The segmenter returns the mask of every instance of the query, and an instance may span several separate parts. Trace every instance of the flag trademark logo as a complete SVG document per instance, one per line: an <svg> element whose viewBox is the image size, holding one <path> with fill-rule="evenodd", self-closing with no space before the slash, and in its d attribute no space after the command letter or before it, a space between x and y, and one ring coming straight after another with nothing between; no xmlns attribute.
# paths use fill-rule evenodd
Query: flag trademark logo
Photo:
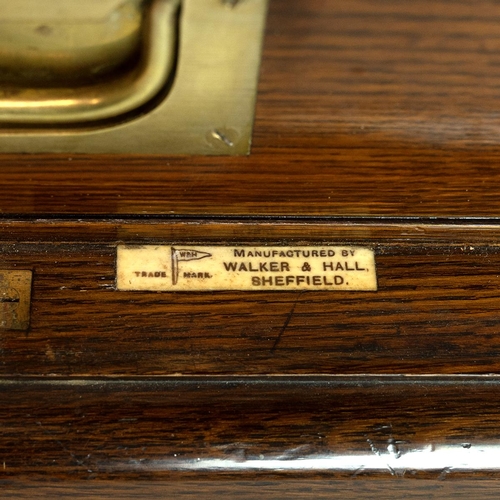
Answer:
<svg viewBox="0 0 500 500"><path fill-rule="evenodd" d="M179 249L172 247L171 248L172 274L172 284L175 285L177 284L179 276L179 262L197 260L199 260L213 256L211 255L213 254L193 249Z"/></svg>

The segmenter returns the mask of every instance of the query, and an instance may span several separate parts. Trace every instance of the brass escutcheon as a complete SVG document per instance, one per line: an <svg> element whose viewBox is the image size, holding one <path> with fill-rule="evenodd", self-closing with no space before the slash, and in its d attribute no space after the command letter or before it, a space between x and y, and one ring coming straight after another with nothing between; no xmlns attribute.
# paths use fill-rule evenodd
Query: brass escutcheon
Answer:
<svg viewBox="0 0 500 500"><path fill-rule="evenodd" d="M31 292L32 272L27 270L0 270L0 329L28 330L30 321Z"/></svg>

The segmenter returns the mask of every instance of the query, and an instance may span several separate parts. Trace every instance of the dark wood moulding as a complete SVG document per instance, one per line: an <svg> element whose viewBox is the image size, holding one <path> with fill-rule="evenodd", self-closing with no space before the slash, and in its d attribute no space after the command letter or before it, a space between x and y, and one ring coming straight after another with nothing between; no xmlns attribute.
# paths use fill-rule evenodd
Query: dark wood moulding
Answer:
<svg viewBox="0 0 500 500"><path fill-rule="evenodd" d="M153 498L178 495L182 498L213 497L271 498L365 498L394 495L416 498L433 496L463 498L479 494L483 498L493 498L497 494L498 462L498 378L478 377L261 377L236 380L224 378L160 378L156 380L98 379L3 379L0 394L2 421L2 492L8 499L27 494L40 499L50 494L65 498L77 494L89 498Z"/></svg>

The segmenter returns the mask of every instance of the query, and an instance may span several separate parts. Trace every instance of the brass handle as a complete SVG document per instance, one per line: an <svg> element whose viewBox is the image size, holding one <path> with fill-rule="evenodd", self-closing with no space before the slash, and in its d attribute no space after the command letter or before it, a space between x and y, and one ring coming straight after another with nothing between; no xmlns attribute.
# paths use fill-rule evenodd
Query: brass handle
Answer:
<svg viewBox="0 0 500 500"><path fill-rule="evenodd" d="M34 67L28 66L16 71L16 57L8 58L9 50L0 51L5 57L0 56L0 66L5 80L0 82L0 124L42 126L64 124L82 124L116 118L141 107L159 94L171 77L176 56L177 20L180 0L152 0L145 4L140 0L116 3L110 0L113 9L106 17L106 23L92 23L81 19L81 1L78 6L79 18L65 28L62 21L45 24L24 19L11 21L13 27L23 26L25 31L42 39L51 37L56 40L44 54L40 54L44 67L40 68L32 57ZM29 61L30 50L36 57L40 52L31 39L26 42L26 53L20 55L21 62ZM73 76L81 71L84 84ZM93 40L88 37L102 37L102 47L98 47L100 40ZM102 53L108 53L110 60L102 61ZM68 39L73 43L69 50L65 45ZM40 74L49 76L44 81ZM5 17L2 23L8 27ZM47 4L34 0L39 4Z"/></svg>

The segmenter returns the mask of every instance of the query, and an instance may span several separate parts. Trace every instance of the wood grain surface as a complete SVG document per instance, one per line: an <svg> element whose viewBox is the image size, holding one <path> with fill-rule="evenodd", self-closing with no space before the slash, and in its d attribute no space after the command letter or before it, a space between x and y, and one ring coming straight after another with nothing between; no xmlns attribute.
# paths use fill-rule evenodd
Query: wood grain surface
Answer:
<svg viewBox="0 0 500 500"><path fill-rule="evenodd" d="M31 324L28 331L0 330L0 482L3 498L403 498L498 498L500 295L500 125L500 4L492 0L348 0L271 0L265 39L252 152L249 157L0 155L0 268L33 270ZM115 288L116 246L121 243L142 244L362 245L375 249L379 290L375 292L258 292L180 293L118 292Z"/></svg>
<svg viewBox="0 0 500 500"><path fill-rule="evenodd" d="M89 380L3 381L0 394L4 441L12 446L2 446L2 492L9 498L33 493L35 484L39 486L31 498L40 498L51 492L64 498L78 490L87 498L111 497L111 493L124 492L124 498L171 498L172 493L183 498L211 497L241 498L367 498L396 496L410 498L494 498L498 487L494 480L498 475L498 379L476 378L328 378L284 379L165 379L153 381Z"/></svg>
<svg viewBox="0 0 500 500"><path fill-rule="evenodd" d="M317 0L271 0L259 87L252 154L248 157L213 157L1 155L0 213L6 214L79 214L276 215L436 216L495 217L500 213L499 182L500 52L500 6L493 0L420 0L408 3L397 0L351 0L344 2Z"/></svg>
<svg viewBox="0 0 500 500"><path fill-rule="evenodd" d="M3 267L33 270L32 317L29 332L6 331L2 334L1 371L6 375L174 375L359 374L408 373L421 374L500 373L500 351L498 307L500 282L500 251L498 230L474 227L479 234L471 239L463 237L475 231L463 225L456 228L463 238L449 241L443 237L454 233L454 228L434 226L434 239L413 227L376 224L356 228L333 224L272 224L264 239L260 236L264 228L257 222L199 225L182 223L177 227L164 223L148 227L154 239L136 233L133 228L142 224L81 223L81 240L92 233L95 242L64 242L65 228L71 236L78 230L73 223L35 222L25 226L12 224L19 239L25 234L37 235L38 241L7 243L0 247ZM219 244L292 242L370 246L375 249L379 291L375 292L344 292L310 291L158 293L117 291L115 285L116 243L112 243L110 231L122 242L135 243L209 244L215 241ZM54 242L51 237L56 230L61 241Z"/></svg>

